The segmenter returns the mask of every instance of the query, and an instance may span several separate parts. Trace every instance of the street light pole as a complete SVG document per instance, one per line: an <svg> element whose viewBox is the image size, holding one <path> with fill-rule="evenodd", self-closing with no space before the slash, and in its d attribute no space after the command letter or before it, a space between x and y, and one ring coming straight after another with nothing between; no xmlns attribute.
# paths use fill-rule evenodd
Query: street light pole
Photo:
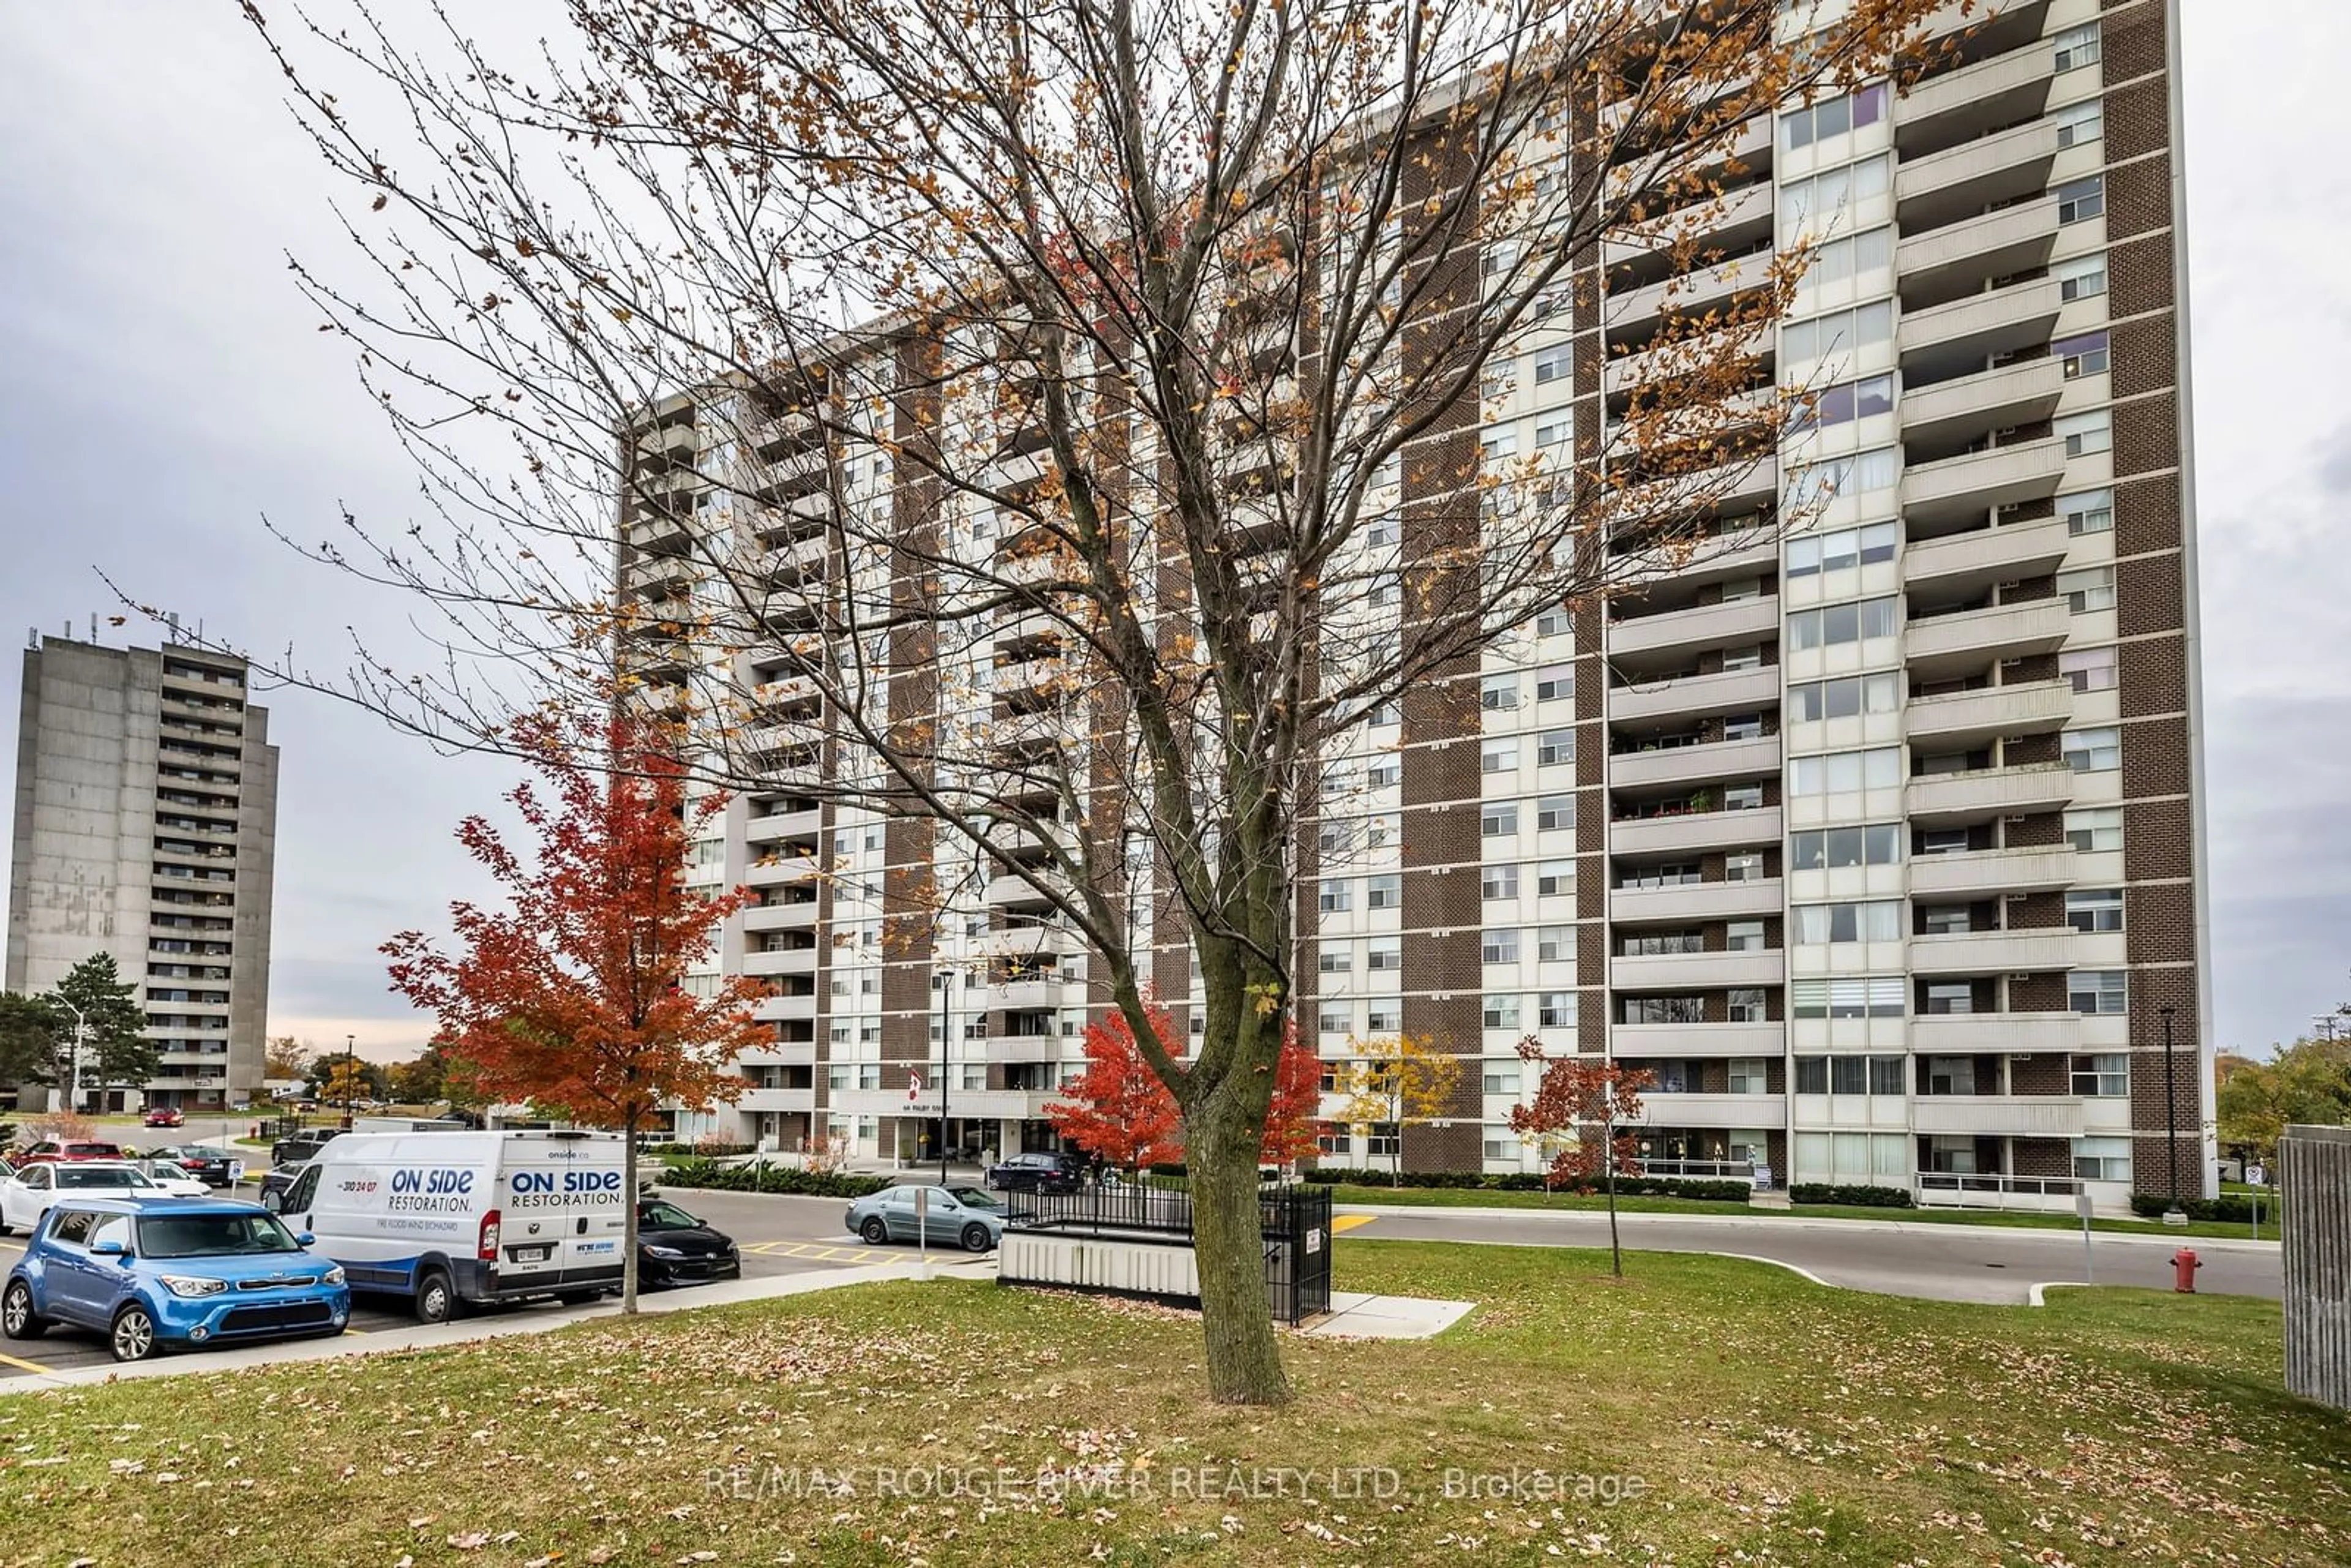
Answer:
<svg viewBox="0 0 2351 1568"><path fill-rule="evenodd" d="M71 1044L67 1111L74 1114L79 1114L79 1093L83 1042L86 1030L86 1014L78 1007L59 995L54 998L57 1004L72 1013L76 1019Z"/></svg>
<svg viewBox="0 0 2351 1568"><path fill-rule="evenodd" d="M941 1184L944 1188L948 1180L947 1125L948 1122L948 1042L950 1024L948 1004L954 972L951 968L935 970L935 988L939 994L939 1023L940 1047L938 1082L940 1103L939 1119L939 1145Z"/></svg>
<svg viewBox="0 0 2351 1568"><path fill-rule="evenodd" d="M356 1073L355 1033L347 1033L344 1127L347 1132L351 1129L353 1118L353 1093Z"/></svg>
<svg viewBox="0 0 2351 1568"><path fill-rule="evenodd" d="M2165 1006L2160 1009L2165 1061L2167 1115L2167 1150L2168 1157L2171 1214L2181 1213L2176 1124L2176 1073L2173 1051L2173 1006Z"/></svg>

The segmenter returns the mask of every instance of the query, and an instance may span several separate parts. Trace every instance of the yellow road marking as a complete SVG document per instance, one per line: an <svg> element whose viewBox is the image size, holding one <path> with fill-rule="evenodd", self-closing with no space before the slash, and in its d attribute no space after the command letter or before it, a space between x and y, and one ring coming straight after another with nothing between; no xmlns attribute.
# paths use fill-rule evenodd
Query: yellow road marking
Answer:
<svg viewBox="0 0 2351 1568"><path fill-rule="evenodd" d="M1370 1215L1342 1215L1334 1218L1332 1222L1332 1229L1334 1234L1343 1233L1374 1222L1377 1217Z"/></svg>
<svg viewBox="0 0 2351 1568"><path fill-rule="evenodd" d="M0 1364L40 1375L50 1374L55 1370L47 1365L5 1354L0 1354Z"/></svg>

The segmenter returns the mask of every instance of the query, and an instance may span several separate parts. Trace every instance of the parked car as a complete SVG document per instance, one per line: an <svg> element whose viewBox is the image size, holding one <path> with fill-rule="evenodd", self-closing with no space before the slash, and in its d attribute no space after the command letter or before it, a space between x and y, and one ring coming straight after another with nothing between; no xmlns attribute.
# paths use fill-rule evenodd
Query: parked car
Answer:
<svg viewBox="0 0 2351 1568"><path fill-rule="evenodd" d="M12 1154L9 1163L17 1168L35 1162L120 1161L124 1157L122 1149L115 1143L89 1140L43 1140Z"/></svg>
<svg viewBox="0 0 2351 1568"><path fill-rule="evenodd" d="M858 1199L847 1209L846 1227L871 1245L918 1240L916 1193L928 1194L921 1228L932 1242L957 1245L974 1253L986 1252L999 1243L1007 1213L990 1194L981 1188L899 1186Z"/></svg>
<svg viewBox="0 0 2351 1568"><path fill-rule="evenodd" d="M181 1128L184 1124L184 1115L179 1109L164 1106L148 1110L142 1119L142 1126L149 1128Z"/></svg>
<svg viewBox="0 0 2351 1568"><path fill-rule="evenodd" d="M988 1168L985 1176L988 1186L1002 1191L1065 1192L1076 1190L1083 1180L1085 1166L1078 1156L1067 1153L1032 1152L1017 1154Z"/></svg>
<svg viewBox="0 0 2351 1568"><path fill-rule="evenodd" d="M733 1239L673 1203L653 1198L637 1203L639 1276L641 1285L662 1286L741 1277L739 1248Z"/></svg>
<svg viewBox="0 0 2351 1568"><path fill-rule="evenodd" d="M276 1142L271 1148L271 1162L274 1166L286 1166L300 1165L315 1157L325 1144L342 1134L340 1129L326 1128L303 1132Z"/></svg>
<svg viewBox="0 0 2351 1568"><path fill-rule="evenodd" d="M308 1240L256 1206L235 1201L87 1197L78 1194L50 1210L0 1289L0 1332L15 1341L36 1338L55 1323L104 1333L116 1361L135 1362L173 1347L344 1332L351 1308L343 1270L305 1249Z"/></svg>
<svg viewBox="0 0 2351 1568"><path fill-rule="evenodd" d="M218 1147L198 1145L162 1145L146 1153L147 1161L169 1163L210 1187L231 1187L243 1178L245 1165L243 1158Z"/></svg>
<svg viewBox="0 0 2351 1568"><path fill-rule="evenodd" d="M49 1208L65 1197L120 1198L201 1197L208 1194L204 1183L191 1177L151 1177L128 1163L37 1161L18 1168L0 1182L0 1235L34 1228Z"/></svg>

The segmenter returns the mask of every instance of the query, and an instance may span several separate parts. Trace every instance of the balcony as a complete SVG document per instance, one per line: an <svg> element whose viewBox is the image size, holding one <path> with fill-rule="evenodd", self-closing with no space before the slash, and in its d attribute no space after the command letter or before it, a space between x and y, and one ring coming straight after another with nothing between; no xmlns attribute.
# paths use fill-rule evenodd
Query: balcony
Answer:
<svg viewBox="0 0 2351 1568"><path fill-rule="evenodd" d="M1642 788L1718 782L1726 779L1776 774L1781 765L1781 739L1776 735L1753 738L1667 747L1614 754L1608 758L1608 782L1614 788Z"/></svg>
<svg viewBox="0 0 2351 1568"><path fill-rule="evenodd" d="M1785 954L1780 949L1617 956L1610 960L1609 985L1618 990L1685 991L1719 988L1779 986L1785 980Z"/></svg>
<svg viewBox="0 0 2351 1568"><path fill-rule="evenodd" d="M2048 733L2063 728L2072 715L2074 695L2068 681L2055 679L1912 698L1906 709L1906 729L1912 741L1950 742L1956 746L2002 737Z"/></svg>
<svg viewBox="0 0 2351 1568"><path fill-rule="evenodd" d="M747 822L745 832L747 843L758 844L798 839L815 841L821 834L821 810L816 807L801 810L751 816Z"/></svg>
<svg viewBox="0 0 2351 1568"><path fill-rule="evenodd" d="M2055 356L2043 356L1907 392L1899 405L1905 449L1917 457L1959 451L1997 431L2049 419L2056 408L2064 386L2064 361Z"/></svg>
<svg viewBox="0 0 2351 1568"><path fill-rule="evenodd" d="M1049 1063L1061 1061L1065 1043L1075 1046L1075 1041L1065 1042L1059 1035L991 1035L986 1041L987 1060L993 1063Z"/></svg>
<svg viewBox="0 0 2351 1568"><path fill-rule="evenodd" d="M1785 1095L1770 1093L1738 1094L1697 1092L1669 1093L1651 1090L1643 1092L1642 1102L1648 1127L1683 1129L1776 1129L1786 1125ZM1739 1167L1738 1175L1746 1175L1747 1167ZM1644 1162L1645 1174L1652 1168Z"/></svg>
<svg viewBox="0 0 2351 1568"><path fill-rule="evenodd" d="M1906 376L1928 383L1979 368L1988 358L2046 344L2056 323L2062 302L2060 281L2043 277L1964 297L1904 315L1896 333L1901 370Z"/></svg>
<svg viewBox="0 0 2351 1568"><path fill-rule="evenodd" d="M1918 975L1993 975L2064 970L2073 968L2075 934L2069 926L2022 930L1977 931L1914 936L1909 944L1910 968Z"/></svg>
<svg viewBox="0 0 2351 1568"><path fill-rule="evenodd" d="M1759 878L1743 880L1687 883L1650 887L1620 887L1610 890L1608 917L1617 924L1682 924L1780 914L1783 906L1782 882L1777 878ZM1767 813L1743 812L1732 814L1751 819Z"/></svg>
<svg viewBox="0 0 2351 1568"><path fill-rule="evenodd" d="M1062 1002L1067 981L1057 975L1051 977L1015 979L983 983L977 989L974 1005L988 1010L1031 1011L1057 1008Z"/></svg>
<svg viewBox="0 0 2351 1568"><path fill-rule="evenodd" d="M1968 1174L1943 1172L1920 1172L1917 1176L1918 1206L2071 1213L2083 1183L2078 1178L2015 1176L1998 1174Z"/></svg>
<svg viewBox="0 0 2351 1568"><path fill-rule="evenodd" d="M1724 195L1689 203L1656 219L1637 225L1637 232L1606 240L1603 247L1603 266L1613 268L1671 249L1687 237L1695 237L1698 250L1735 250L1771 236L1773 216L1773 188L1768 178ZM1760 116L1750 121L1747 133L1769 140L1769 117Z"/></svg>
<svg viewBox="0 0 2351 1568"><path fill-rule="evenodd" d="M1780 605L1776 595L1762 596L1616 620L1608 628L1608 647L1614 654L1690 653L1719 647L1751 644L1777 634Z"/></svg>
<svg viewBox="0 0 2351 1568"><path fill-rule="evenodd" d="M2024 847L1920 855L1910 861L1910 889L1913 896L1958 900L1997 896L2004 894L2051 891L2072 886L2076 880L2076 852L2070 847Z"/></svg>
<svg viewBox="0 0 2351 1568"><path fill-rule="evenodd" d="M1609 1051L1615 1057L1703 1059L1770 1057L1782 1054L1785 1049L1784 1024L1775 1021L1757 1023L1707 1022L1703 1023L1640 1024L1612 1023L1609 1028Z"/></svg>
<svg viewBox="0 0 2351 1568"><path fill-rule="evenodd" d="M1612 855L1669 853L1775 843L1782 836L1782 812L1777 807L1749 810L1704 811L1622 820L1612 822L1609 831L1609 850Z"/></svg>
<svg viewBox="0 0 2351 1568"><path fill-rule="evenodd" d="M987 934L991 950L1010 955L1068 955L1081 951L1081 939L1076 933L1058 925L1041 925L1014 926L994 929Z"/></svg>
<svg viewBox="0 0 2351 1568"><path fill-rule="evenodd" d="M2045 190L2058 149L2058 127L2053 120L2038 119L1923 157L1904 159L1896 175L1896 220L1905 233L1917 234L2009 201Z"/></svg>
<svg viewBox="0 0 2351 1568"><path fill-rule="evenodd" d="M1921 526L1980 517L1991 509L2053 497L2062 484L2067 460L2063 440L2052 437L1955 456L1907 468L1901 482L1901 507L1906 518Z"/></svg>
<svg viewBox="0 0 2351 1568"><path fill-rule="evenodd" d="M1910 1026L1910 1047L1916 1054L1965 1055L1990 1052L2015 1054L2073 1053L2082 1050L2083 1031L2080 1015L2071 1012L1999 1012L1966 1014L1929 1014L1914 1017Z"/></svg>
<svg viewBox="0 0 2351 1568"><path fill-rule="evenodd" d="M2080 1098L2066 1096L1962 1095L1921 1095L1912 1100L1912 1130L1920 1134L2074 1138L2085 1133L2085 1110Z"/></svg>
<svg viewBox="0 0 2351 1568"><path fill-rule="evenodd" d="M760 998L754 1006L753 1018L759 1022L812 1021L816 1017L818 998L813 993L806 995L776 996Z"/></svg>
<svg viewBox="0 0 2351 1568"><path fill-rule="evenodd" d="M2071 543L2064 519L2052 517L1981 528L1907 544L1903 551L1904 584L1912 590L1930 586L1940 594L1978 595L1998 584L2052 574L2063 561Z"/></svg>
<svg viewBox="0 0 2351 1568"><path fill-rule="evenodd" d="M822 863L816 855L782 855L771 860L754 861L746 871L745 879L749 885L759 887L769 887L812 880L820 874Z"/></svg>
<svg viewBox="0 0 2351 1568"><path fill-rule="evenodd" d="M775 1040L758 1047L743 1050L737 1054L736 1061L739 1066L749 1068L770 1066L810 1066L815 1061L815 1041L810 1040Z"/></svg>
<svg viewBox="0 0 2351 1568"><path fill-rule="evenodd" d="M1921 311L1980 294L1993 279L2012 277L2046 267L2053 254L2059 227L2056 199L2049 196L1964 219L1900 241L1896 248L1896 285L1906 310Z"/></svg>
<svg viewBox="0 0 2351 1568"><path fill-rule="evenodd" d="M748 933L811 928L817 924L819 904L814 898L804 902L756 906L744 909L741 917L744 930Z"/></svg>
<svg viewBox="0 0 2351 1568"><path fill-rule="evenodd" d="M1753 712L1780 702L1782 672L1773 666L1667 678L1653 685L1632 684L1610 689L1607 698L1607 714L1612 720L1647 720L1734 712Z"/></svg>
<svg viewBox="0 0 2351 1568"><path fill-rule="evenodd" d="M732 1109L742 1112L784 1113L814 1112L814 1088L756 1088L745 1092L733 1103Z"/></svg>
<svg viewBox="0 0 2351 1568"><path fill-rule="evenodd" d="M2061 645L2068 632L2071 616L2064 600L2053 598L1952 612L1908 622L1905 629L1905 654L1914 681L1930 681L1978 671L1996 662L2053 652Z"/></svg>
<svg viewBox="0 0 2351 1568"><path fill-rule="evenodd" d="M1917 826L1960 826L2001 816L2062 810L2074 798L2077 779L2066 763L2054 762L1912 777L1906 789L1906 812Z"/></svg>
<svg viewBox="0 0 2351 1568"><path fill-rule="evenodd" d="M1905 159L1938 152L2045 112L2053 74L2053 52L2043 47L2028 47L2000 55L1921 80L1896 102L1895 144Z"/></svg>
<svg viewBox="0 0 2351 1568"><path fill-rule="evenodd" d="M1684 315L1698 315L1720 307L1741 291L1765 287L1771 277L1774 254L1768 245L1761 250L1609 298L1604 311L1608 331L1617 337L1632 337L1668 310Z"/></svg>
<svg viewBox="0 0 2351 1568"><path fill-rule="evenodd" d="M742 973L755 977L770 977L787 975L813 975L817 969L818 948L810 947L772 950L756 950L746 953L742 962Z"/></svg>

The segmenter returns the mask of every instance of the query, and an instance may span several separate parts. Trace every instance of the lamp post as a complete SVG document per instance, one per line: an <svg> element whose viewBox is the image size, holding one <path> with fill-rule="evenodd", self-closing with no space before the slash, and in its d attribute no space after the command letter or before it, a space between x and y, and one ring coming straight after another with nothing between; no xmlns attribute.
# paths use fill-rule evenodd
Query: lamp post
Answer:
<svg viewBox="0 0 2351 1568"><path fill-rule="evenodd" d="M2167 1005L2160 1009L2165 1061L2167 1115L2167 1151L2168 1159L2171 1207L2167 1219L2182 1214L2180 1199L2176 1127L2176 1073L2173 1051L2173 1019L2175 1009Z"/></svg>
<svg viewBox="0 0 2351 1568"><path fill-rule="evenodd" d="M935 986L939 995L939 1029L940 1045L938 1081L940 1103L938 1129L941 1184L944 1188L948 1180L947 1125L948 1122L948 1082L949 997L955 970L942 968L934 971Z"/></svg>
<svg viewBox="0 0 2351 1568"><path fill-rule="evenodd" d="M72 1013L76 1020L71 1043L67 1109L69 1113L79 1114L79 1093L83 1042L86 1030L86 1017L83 1010L61 996L53 998L58 1005Z"/></svg>
<svg viewBox="0 0 2351 1568"><path fill-rule="evenodd" d="M343 1120L344 1131L350 1131L353 1124L353 1094L356 1072L355 1033L347 1033L347 1043L345 1071L345 1107Z"/></svg>

